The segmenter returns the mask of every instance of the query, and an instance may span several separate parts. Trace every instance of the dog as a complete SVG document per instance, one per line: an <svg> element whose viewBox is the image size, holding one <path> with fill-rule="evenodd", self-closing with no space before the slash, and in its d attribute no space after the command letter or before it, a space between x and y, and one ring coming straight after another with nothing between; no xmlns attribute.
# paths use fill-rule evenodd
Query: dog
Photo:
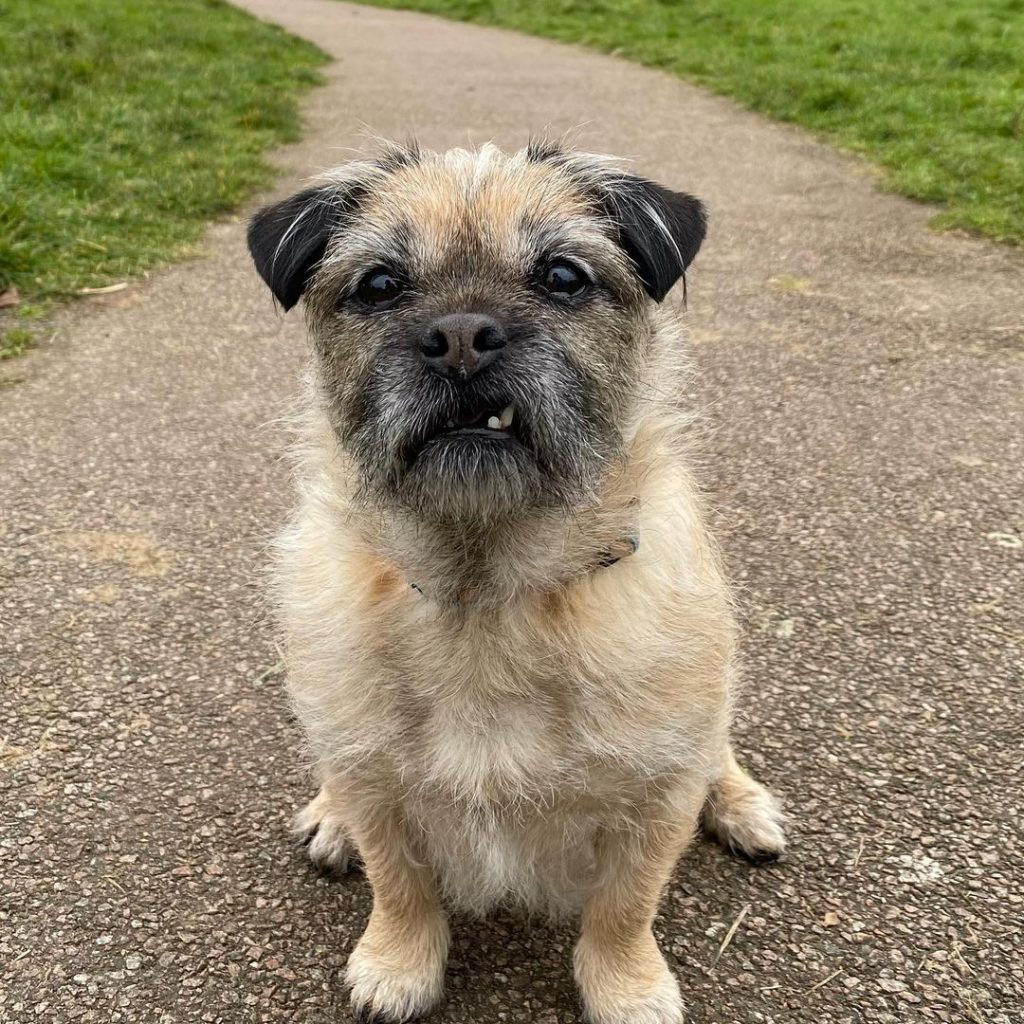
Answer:
<svg viewBox="0 0 1024 1024"><path fill-rule="evenodd" d="M580 917L573 973L592 1024L674 1024L684 1018L681 994L652 934L652 921L676 860L703 823L713 838L757 862L779 857L785 843L778 801L739 767L728 740L735 685L735 613L690 467L694 416L682 400L688 372L682 327L663 300L695 257L706 233L704 205L604 159L537 141L510 155L494 147L433 153L409 144L342 166L251 219L247 239L257 270L286 311L303 299L312 355L295 450L298 509L276 548L275 590L286 646L290 695L311 746L320 792L295 820L315 865L341 871L358 854L373 892L373 912L346 966L351 1005L359 1019L405 1021L427 1012L441 998L449 940L446 907L481 913L501 902Z"/></svg>

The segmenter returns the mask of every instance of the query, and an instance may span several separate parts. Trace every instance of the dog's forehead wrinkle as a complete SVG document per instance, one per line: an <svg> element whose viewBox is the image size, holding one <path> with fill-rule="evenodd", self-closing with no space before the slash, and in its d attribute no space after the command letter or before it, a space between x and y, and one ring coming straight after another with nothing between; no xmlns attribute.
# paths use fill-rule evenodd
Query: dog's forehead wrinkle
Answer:
<svg viewBox="0 0 1024 1024"><path fill-rule="evenodd" d="M330 178L337 183L372 177L372 186L366 189L358 216L336 233L328 263L360 250L369 258L375 250L383 260L412 253L423 270L460 257L465 270L504 266L518 272L545 247L564 249L566 254L583 245L603 246L606 258L614 261L617 251L597 205L573 174L558 164L532 161L524 150L507 156L490 144L477 151L457 150L441 154L419 153L416 158L389 164L387 172L378 164L339 168ZM472 256L478 256L475 268L468 265Z"/></svg>
<svg viewBox="0 0 1024 1024"><path fill-rule="evenodd" d="M487 212L493 215L507 210L512 211L526 207L549 208L577 206L586 201L573 178L556 168L528 164L516 155L506 156L492 147L481 150L479 154L455 151L438 160L426 160L396 172L383 189L397 204L420 202L454 212L460 207L474 209L480 214Z"/></svg>

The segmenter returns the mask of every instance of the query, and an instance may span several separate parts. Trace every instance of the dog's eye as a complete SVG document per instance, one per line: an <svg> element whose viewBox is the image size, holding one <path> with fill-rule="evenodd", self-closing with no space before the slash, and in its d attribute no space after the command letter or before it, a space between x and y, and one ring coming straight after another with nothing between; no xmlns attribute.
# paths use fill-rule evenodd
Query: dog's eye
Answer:
<svg viewBox="0 0 1024 1024"><path fill-rule="evenodd" d="M377 269L366 275L357 286L355 294L357 299L366 306L378 309L382 309L392 305L405 290L405 283L394 274L384 269Z"/></svg>
<svg viewBox="0 0 1024 1024"><path fill-rule="evenodd" d="M570 263L563 261L556 261L547 265L543 272L540 282L541 288L554 298L562 299L578 297L584 293L591 283L582 271Z"/></svg>

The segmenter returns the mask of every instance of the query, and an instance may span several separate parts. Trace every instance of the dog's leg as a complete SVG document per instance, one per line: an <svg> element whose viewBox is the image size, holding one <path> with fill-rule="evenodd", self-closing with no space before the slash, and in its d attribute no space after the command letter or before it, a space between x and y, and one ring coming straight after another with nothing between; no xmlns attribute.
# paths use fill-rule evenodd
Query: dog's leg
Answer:
<svg viewBox="0 0 1024 1024"><path fill-rule="evenodd" d="M766 863L777 860L783 853L785 846L783 824L785 819L777 800L767 789L748 775L737 763L731 747L727 744L724 751L721 773L710 789L703 813L704 827L708 834L723 846L755 863Z"/></svg>
<svg viewBox="0 0 1024 1024"><path fill-rule="evenodd" d="M296 840L305 847L310 860L317 869L326 875L341 875L348 871L353 858L358 855L335 808L328 786L324 785L313 799L295 815L292 825L292 833Z"/></svg>
<svg viewBox="0 0 1024 1024"><path fill-rule="evenodd" d="M666 964L651 929L661 894L677 859L697 829L704 789L702 785L697 793L685 797L681 814L678 801L672 808L653 808L643 823L642 830L603 833L597 844L599 882L584 904L581 935L574 953L575 974L588 1020L594 1024L679 1024L683 1019L683 1005L678 983Z"/></svg>
<svg viewBox="0 0 1024 1024"><path fill-rule="evenodd" d="M311 861L324 873L346 872L353 857L362 856L374 893L374 905L367 928L348 961L347 980L356 1017L383 1023L409 1020L428 1010L441 995L449 934L429 871L410 856L405 835L392 816L375 814L351 832L343 823L339 796L325 783L315 798L294 817L293 832L306 845ZM359 819L350 809L345 817Z"/></svg>
<svg viewBox="0 0 1024 1024"><path fill-rule="evenodd" d="M352 1006L357 1019L388 1024L412 1019L428 1011L441 998L450 932L439 902L432 871L415 855L409 837L396 812L382 807L368 810L364 807L352 823L352 835L363 859L365 871L373 890L373 907L366 930L350 956L346 974Z"/></svg>

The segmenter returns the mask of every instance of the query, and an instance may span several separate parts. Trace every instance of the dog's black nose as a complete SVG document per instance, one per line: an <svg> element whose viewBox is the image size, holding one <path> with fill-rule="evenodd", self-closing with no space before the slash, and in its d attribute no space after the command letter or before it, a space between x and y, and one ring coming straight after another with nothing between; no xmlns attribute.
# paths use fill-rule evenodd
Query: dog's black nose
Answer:
<svg viewBox="0 0 1024 1024"><path fill-rule="evenodd" d="M436 372L450 376L467 379L497 359L507 342L506 332L494 317L475 313L456 313L443 316L430 325L418 347L426 363Z"/></svg>

